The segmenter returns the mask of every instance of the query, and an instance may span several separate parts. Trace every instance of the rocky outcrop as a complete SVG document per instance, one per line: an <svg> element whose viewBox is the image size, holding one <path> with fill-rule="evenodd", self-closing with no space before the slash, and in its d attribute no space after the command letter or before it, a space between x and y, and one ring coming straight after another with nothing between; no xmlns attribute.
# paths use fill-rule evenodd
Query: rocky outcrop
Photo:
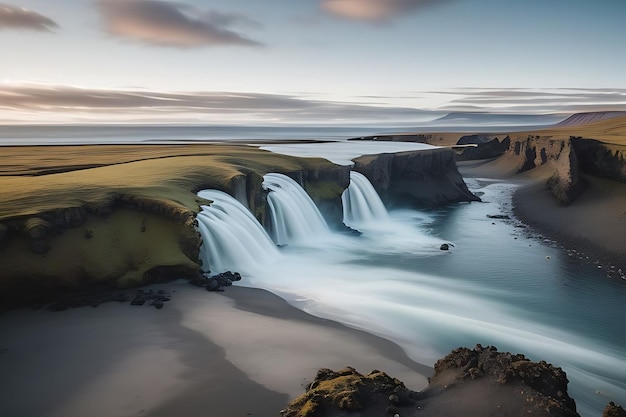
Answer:
<svg viewBox="0 0 626 417"><path fill-rule="evenodd" d="M312 383L308 386L305 394L297 398L285 409L280 412L281 417L314 417L343 415L368 416L392 416L399 413L403 416L413 415L408 413L414 410L418 394L407 389L402 382L382 372L375 370L366 375L359 374L353 367L347 367L336 372L329 369L320 369Z"/></svg>
<svg viewBox="0 0 626 417"><path fill-rule="evenodd" d="M602 417L626 417L626 410L621 406L614 404L616 403L610 402L607 406L603 412L603 413Z"/></svg>
<svg viewBox="0 0 626 417"><path fill-rule="evenodd" d="M529 136L525 138L513 139L507 152L503 157L508 159L513 171L519 173L531 170L541 166L547 166L550 171L547 186L560 203L566 205L575 200L584 188L579 175L578 160L571 140L554 139L547 137Z"/></svg>
<svg viewBox="0 0 626 417"><path fill-rule="evenodd" d="M223 292L225 287L232 286L233 282L241 280L241 275L237 272L228 271L214 275L211 275L204 273L195 277L190 280L190 284L199 287L201 287L210 292Z"/></svg>
<svg viewBox="0 0 626 417"><path fill-rule="evenodd" d="M475 349L458 348L435 364L435 373L429 381L429 386L422 392L409 391L402 382L376 370L364 376L350 367L337 372L326 369L320 370L314 380L307 388L306 393L296 399L281 413L281 417L321 417L341 415L373 416L433 417L437 416L460 417L511 416L528 415L547 417L577 417L575 402L567 393L568 380L564 371L545 362L531 362L521 354L501 353L494 347L482 348L479 344Z"/></svg>
<svg viewBox="0 0 626 417"><path fill-rule="evenodd" d="M469 201L479 201L479 198L472 194L468 189L457 169L453 150L440 148L425 151L363 156L355 159L354 170L363 174L368 178L384 202L390 206L429 207L456 202Z"/></svg>
<svg viewBox="0 0 626 417"><path fill-rule="evenodd" d="M550 142L548 148L550 150L558 149L560 146L560 151L552 152L546 152L546 148L541 148L540 154L544 165L544 154L548 158L554 172L547 182L547 187L559 202L564 205L571 204L584 190L584 183L581 179L580 174L577 155L573 148L571 141L561 141L558 147L558 143Z"/></svg>
<svg viewBox="0 0 626 417"><path fill-rule="evenodd" d="M552 173L547 182L547 187L559 202L564 205L571 204L585 189L585 183L580 174L588 174L621 182L626 182L626 147L618 145L606 144L596 140L573 137L566 139L554 139L550 137L536 136L529 135L525 138L517 138L513 140L509 149L504 157L509 159L516 172L524 172L541 166L548 167Z"/></svg>
<svg viewBox="0 0 626 417"><path fill-rule="evenodd" d="M461 136L459 140L457 141L457 145L461 145L476 144L476 145L488 143L494 139L498 139L491 136L482 134L474 134L472 135L465 135Z"/></svg>
<svg viewBox="0 0 626 417"><path fill-rule="evenodd" d="M450 408L441 415L505 415L513 411L515 415L565 416L577 417L575 401L567 394L568 380L563 370L545 362L532 362L523 355L497 351L495 347L484 347L477 345L475 349L461 348L455 350L435 364L435 373L429 381L429 385L423 393L426 397L423 408L440 409L447 406L456 399L457 410Z"/></svg>
<svg viewBox="0 0 626 417"><path fill-rule="evenodd" d="M504 154L510 147L510 137L508 136L501 140L496 137L492 139L491 137L480 135L469 135L467 136L463 136L457 143L457 145L463 145L474 144L477 146L464 148L457 156L458 161L489 159L498 157Z"/></svg>

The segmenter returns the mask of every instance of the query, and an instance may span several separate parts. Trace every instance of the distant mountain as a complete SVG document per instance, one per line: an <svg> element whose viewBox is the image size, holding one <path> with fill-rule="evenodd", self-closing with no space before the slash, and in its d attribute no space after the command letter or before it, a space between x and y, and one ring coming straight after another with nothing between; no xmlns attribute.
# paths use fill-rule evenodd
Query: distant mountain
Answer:
<svg viewBox="0 0 626 417"><path fill-rule="evenodd" d="M626 111L609 111L605 112L594 112L580 113L574 114L557 124L555 126L578 126L590 123L614 118L624 116L626 116Z"/></svg>
<svg viewBox="0 0 626 417"><path fill-rule="evenodd" d="M465 125L469 126L476 125L499 126L535 126L552 125L562 121L568 116L561 114L551 114L539 115L517 114L487 113L483 112L452 112L429 123L432 124L459 125Z"/></svg>

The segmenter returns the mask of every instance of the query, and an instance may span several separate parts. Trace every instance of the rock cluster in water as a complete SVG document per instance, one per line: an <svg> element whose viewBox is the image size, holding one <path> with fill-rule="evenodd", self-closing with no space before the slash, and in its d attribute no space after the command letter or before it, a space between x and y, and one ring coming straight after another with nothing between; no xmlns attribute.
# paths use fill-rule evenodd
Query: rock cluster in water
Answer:
<svg viewBox="0 0 626 417"><path fill-rule="evenodd" d="M477 345L475 349L458 348L435 364L435 373L429 380L429 386L423 391L417 392L407 389L402 382L376 370L364 376L351 367L335 372L328 369L321 369L303 395L297 398L285 409L280 412L281 417L377 416L402 417L433 417L438 416L457 417L514 416L529 415L543 417L577 417L575 401L567 394L568 380L563 370L545 362L532 362L523 355L497 351L495 347L484 347ZM626 417L626 413L623 408L612 403L604 411L603 417Z"/></svg>
<svg viewBox="0 0 626 417"><path fill-rule="evenodd" d="M626 410L621 406L617 405L612 402L610 402L608 406L605 409L603 413L603 417L626 417Z"/></svg>
<svg viewBox="0 0 626 417"><path fill-rule="evenodd" d="M223 287L231 286L233 282L241 280L241 275L237 272L226 271L215 275L210 275L207 273L202 274L195 278L190 280L190 283L193 285L204 288L208 291L216 291L220 292L224 291Z"/></svg>

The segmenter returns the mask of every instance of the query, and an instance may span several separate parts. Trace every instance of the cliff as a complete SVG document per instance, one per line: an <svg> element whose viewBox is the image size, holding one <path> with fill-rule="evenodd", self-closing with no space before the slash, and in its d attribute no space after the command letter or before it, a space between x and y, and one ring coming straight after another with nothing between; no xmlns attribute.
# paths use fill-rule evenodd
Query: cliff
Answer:
<svg viewBox="0 0 626 417"><path fill-rule="evenodd" d="M455 202L468 201L480 201L468 189L457 169L454 151L448 149L441 148L426 151L364 156L355 159L354 170L363 174L368 178L384 202L390 206L429 207Z"/></svg>
<svg viewBox="0 0 626 417"><path fill-rule="evenodd" d="M571 141L578 160L580 171L592 175L626 183L626 146L622 145L604 143L598 140L588 139L584 139L580 137L573 137Z"/></svg>
<svg viewBox="0 0 626 417"><path fill-rule="evenodd" d="M604 178L626 184L626 146L617 144L606 143L596 140L572 136L568 138L556 138L550 136L530 135L525 136L517 135L512 140L509 136L495 144L496 139L490 142L481 144L478 148L465 149L458 159L463 160L479 159L493 157L490 150L498 148L504 154L493 165L505 166L508 173L513 174L528 172L536 168L542 167L543 175L547 175L547 186L558 202L564 205L570 204L584 192L586 182L583 175L588 175Z"/></svg>
<svg viewBox="0 0 626 417"><path fill-rule="evenodd" d="M463 161L495 158L504 154L510 147L510 138L508 135L503 139L501 140L497 137L491 138L490 136L478 135L466 135L461 137L457 143L459 145L474 144L478 146L464 148L461 152L457 154L457 161Z"/></svg>
<svg viewBox="0 0 626 417"><path fill-rule="evenodd" d="M300 183L315 201L331 227L343 229L341 195L349 184L350 167L336 165L320 158L298 158L272 153L248 146L226 145L183 146L64 146L43 148L5 148L9 165L0 165L0 308L71 289L99 286L129 287L169 278L198 276L200 269L210 269L210 265L201 266L198 255L201 242L195 218L202 204L211 204L195 196L198 190L210 188L225 191L246 205L263 224L268 222L266 195L261 186L264 173L275 172L287 174ZM395 201L406 200L430 205L476 199L467 190L454 164L452 151L436 150L374 157L371 163L361 162L365 175L380 179L387 197Z"/></svg>

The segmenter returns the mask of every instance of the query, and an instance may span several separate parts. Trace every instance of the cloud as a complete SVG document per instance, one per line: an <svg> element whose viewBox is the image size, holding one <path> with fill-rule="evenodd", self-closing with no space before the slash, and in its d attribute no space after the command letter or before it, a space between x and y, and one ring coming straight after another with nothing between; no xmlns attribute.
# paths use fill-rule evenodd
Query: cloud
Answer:
<svg viewBox="0 0 626 417"><path fill-rule="evenodd" d="M261 28L262 26L260 23L240 14L232 13L224 13L213 10L211 10L205 13L205 17L206 21L213 25L218 26L226 27L231 26L239 26L255 28Z"/></svg>
<svg viewBox="0 0 626 417"><path fill-rule="evenodd" d="M0 3L0 29L24 29L50 32L54 29L59 27L58 24L49 18L38 13L19 7Z"/></svg>
<svg viewBox="0 0 626 417"><path fill-rule="evenodd" d="M556 89L458 89L429 93L452 97L436 109L451 111L487 111L507 113L537 114L554 113L567 113L593 111L626 111L626 89L599 89L560 88Z"/></svg>
<svg viewBox="0 0 626 417"><path fill-rule="evenodd" d="M404 126L426 126L433 120L450 112L464 112L537 115L557 113L561 114L592 111L626 111L626 89L605 90L601 89L461 89L415 93L415 100L425 95L442 102L428 111L410 105L414 100L406 96L406 106L396 105L398 96L382 96L353 97L353 101L333 101L310 97L304 98L307 94L291 95L231 92L175 92L142 90L138 88L113 90L79 88L61 85L21 84L0 84L0 113L4 118L4 123L71 123L75 122L86 123L113 122L118 123L185 123L251 125L283 124L316 125L390 126L396 128Z"/></svg>
<svg viewBox="0 0 626 417"><path fill-rule="evenodd" d="M261 46L261 43L248 38L232 30L231 26L259 26L258 23L242 15L200 10L192 6L176 2L151 0L100 0L98 4L109 34L151 45L184 48L231 45L236 46Z"/></svg>
<svg viewBox="0 0 626 417"><path fill-rule="evenodd" d="M445 2L450 0L321 0L321 6L322 10L331 15L345 19L379 23L388 21L395 17L400 16L406 13L415 12L434 5Z"/></svg>
<svg viewBox="0 0 626 417"><path fill-rule="evenodd" d="M173 92L130 90L105 90L87 89L65 86L26 84L0 84L0 111L13 114L19 120L43 118L59 120L61 116L76 120L79 115L81 119L95 121L146 120L150 118L156 122L176 121L193 119L197 122L214 123L309 123L369 123L373 121L385 123L405 123L423 119L426 112L408 107L374 106L332 101L305 99L290 95L251 93L213 92Z"/></svg>

